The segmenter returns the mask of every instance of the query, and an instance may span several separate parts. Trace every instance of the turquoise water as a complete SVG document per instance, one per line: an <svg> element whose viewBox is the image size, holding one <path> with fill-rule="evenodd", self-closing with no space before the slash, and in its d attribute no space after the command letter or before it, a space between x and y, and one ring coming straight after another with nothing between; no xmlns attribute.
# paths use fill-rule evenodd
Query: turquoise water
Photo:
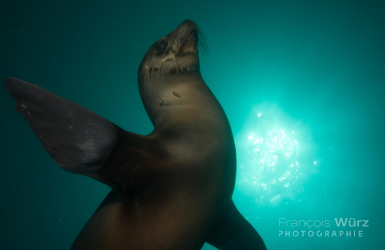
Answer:
<svg viewBox="0 0 385 250"><path fill-rule="evenodd" d="M0 3L0 24L2 36L0 40L0 79L12 76L34 83L90 109L127 130L142 134L151 132L152 126L142 105L138 91L136 73L143 55L154 41L170 32L185 19L195 20L206 36L210 54L201 60L201 69L204 79L221 103L229 118L236 140L238 159L237 185L234 194L235 203L243 214L259 232L269 249L384 249L385 174L383 157L385 133L385 32L383 28L385 5L377 1L145 1L82 1L16 1ZM0 93L2 143L0 177L1 196L0 217L0 249L69 249L78 233L108 192L107 187L89 178L74 175L62 170L52 161L21 116L14 111L15 101L3 89ZM345 219L368 220L367 227L360 222L360 227L338 226L335 220ZM204 250L215 249L205 244ZM351 237L346 237L346 231L351 231Z"/></svg>

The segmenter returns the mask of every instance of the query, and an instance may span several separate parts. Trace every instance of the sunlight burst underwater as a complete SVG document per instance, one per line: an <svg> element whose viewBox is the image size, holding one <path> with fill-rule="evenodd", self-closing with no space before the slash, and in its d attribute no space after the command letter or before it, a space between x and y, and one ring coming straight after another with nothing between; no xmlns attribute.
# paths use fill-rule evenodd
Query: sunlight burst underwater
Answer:
<svg viewBox="0 0 385 250"><path fill-rule="evenodd" d="M300 122L289 117L285 114L274 104L264 104L255 107L243 130L238 135L236 140L238 149L238 162L237 187L244 192L253 196L253 202L260 204L277 204L283 201L289 202L291 200L300 202L301 198L300 194L304 192L303 183L308 180L310 175L318 172L319 162L315 158L315 150L316 146L312 143L310 129Z"/></svg>

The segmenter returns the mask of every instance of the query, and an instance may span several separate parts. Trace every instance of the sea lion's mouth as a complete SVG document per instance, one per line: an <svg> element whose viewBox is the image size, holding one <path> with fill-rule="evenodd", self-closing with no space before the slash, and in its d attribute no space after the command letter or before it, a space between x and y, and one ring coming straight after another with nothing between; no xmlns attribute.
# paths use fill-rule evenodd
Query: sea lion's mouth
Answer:
<svg viewBox="0 0 385 250"><path fill-rule="evenodd" d="M197 54L198 52L198 38L197 31L198 30L194 29L181 41L183 41L181 45L177 54L180 56L180 55L191 54Z"/></svg>

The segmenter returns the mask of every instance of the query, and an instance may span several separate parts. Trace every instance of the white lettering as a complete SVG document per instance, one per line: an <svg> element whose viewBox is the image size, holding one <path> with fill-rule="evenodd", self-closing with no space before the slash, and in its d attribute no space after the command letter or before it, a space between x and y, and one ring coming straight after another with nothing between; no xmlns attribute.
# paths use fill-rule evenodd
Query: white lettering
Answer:
<svg viewBox="0 0 385 250"><path fill-rule="evenodd" d="M347 218L345 218L344 222L342 218L338 219L340 220L338 222L336 217L335 220L337 227L341 227L340 226L342 222L343 227L345 227L347 223Z"/></svg>

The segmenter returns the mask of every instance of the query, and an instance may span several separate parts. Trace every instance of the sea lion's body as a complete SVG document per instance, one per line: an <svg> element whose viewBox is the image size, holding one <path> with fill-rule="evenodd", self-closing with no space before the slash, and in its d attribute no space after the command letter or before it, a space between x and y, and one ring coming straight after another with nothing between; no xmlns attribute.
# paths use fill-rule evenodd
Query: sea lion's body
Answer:
<svg viewBox="0 0 385 250"><path fill-rule="evenodd" d="M210 92L210 103L202 105L180 107L173 115L157 125L154 131L150 136L161 143L164 151L158 162L152 163L150 169L146 168L137 170L132 184L124 195L113 191L87 224L75 243L72 249L84 249L85 245L91 244L93 249L107 249L107 245L113 249L200 249L205 241L210 227L224 211L224 206L229 206L234 185L235 163L235 148L229 125L224 114ZM90 233L99 237L89 238ZM126 240L129 234L131 240Z"/></svg>
<svg viewBox="0 0 385 250"><path fill-rule="evenodd" d="M76 250L131 249L199 250L206 241L221 249L264 249L263 243L254 229L238 212L231 199L235 181L236 158L234 141L228 120L219 103L204 82L200 74L197 47L198 39L196 25L190 21L185 21L172 33L156 42L147 53L141 64L139 71L139 87L143 102L155 129L149 136L141 136L126 131L85 109L26 82L12 78L7 80L6 87L18 102L17 108L31 124L31 128L38 136L47 151L62 168L72 172L92 177L114 188L100 206L77 237L71 249ZM60 110L53 109L51 104L59 106Z"/></svg>

